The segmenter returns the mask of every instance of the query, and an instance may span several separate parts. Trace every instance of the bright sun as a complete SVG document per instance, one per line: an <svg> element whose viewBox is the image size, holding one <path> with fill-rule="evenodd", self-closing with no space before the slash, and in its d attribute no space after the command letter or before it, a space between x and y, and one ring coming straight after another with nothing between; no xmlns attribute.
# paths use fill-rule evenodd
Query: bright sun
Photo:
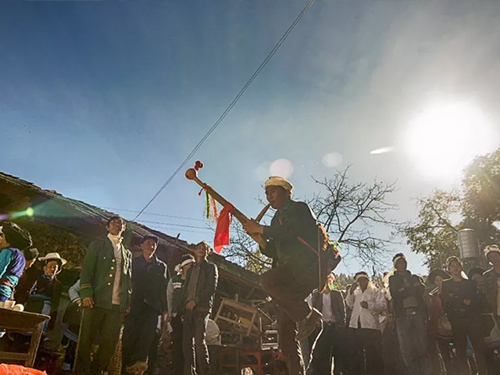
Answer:
<svg viewBox="0 0 500 375"><path fill-rule="evenodd" d="M479 108L470 103L455 102L432 106L417 116L410 124L406 137L406 149L423 176L444 179L454 179L459 178L464 168L476 155L490 152L494 142L493 133L486 117Z"/></svg>

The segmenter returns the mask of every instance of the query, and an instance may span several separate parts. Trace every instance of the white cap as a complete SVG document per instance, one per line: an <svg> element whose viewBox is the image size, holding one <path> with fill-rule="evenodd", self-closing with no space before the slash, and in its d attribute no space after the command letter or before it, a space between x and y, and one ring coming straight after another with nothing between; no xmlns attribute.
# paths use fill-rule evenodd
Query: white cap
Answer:
<svg viewBox="0 0 500 375"><path fill-rule="evenodd" d="M293 189L293 185L285 179L283 177L277 176L271 176L265 183L265 188L269 187L270 186L276 186L284 188L286 190L291 192Z"/></svg>

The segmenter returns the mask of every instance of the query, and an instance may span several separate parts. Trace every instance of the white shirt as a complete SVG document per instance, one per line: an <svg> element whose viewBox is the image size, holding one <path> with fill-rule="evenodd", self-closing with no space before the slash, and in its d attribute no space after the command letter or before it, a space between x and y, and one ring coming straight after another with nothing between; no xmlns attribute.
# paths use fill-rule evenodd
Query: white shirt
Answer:
<svg viewBox="0 0 500 375"><path fill-rule="evenodd" d="M326 322L332 323L336 322L336 318L333 313L331 305L331 293L321 293L322 299L322 309L323 321Z"/></svg>
<svg viewBox="0 0 500 375"><path fill-rule="evenodd" d="M221 337L220 330L216 322L209 318L207 319L206 334L206 340L208 345L221 345Z"/></svg>
<svg viewBox="0 0 500 375"><path fill-rule="evenodd" d="M108 238L112 244L114 250L115 260L115 274L113 287L112 298L112 305L121 305L120 294L121 271L122 269L122 250L121 246L122 238L108 234Z"/></svg>
<svg viewBox="0 0 500 375"><path fill-rule="evenodd" d="M379 315L386 311L387 307L386 297L375 287L371 283L363 293L359 287L357 287L352 295L350 289L346 298L346 304L353 309L349 327L353 328L380 329L379 324ZM364 301L368 302L368 308L362 308L360 303Z"/></svg>

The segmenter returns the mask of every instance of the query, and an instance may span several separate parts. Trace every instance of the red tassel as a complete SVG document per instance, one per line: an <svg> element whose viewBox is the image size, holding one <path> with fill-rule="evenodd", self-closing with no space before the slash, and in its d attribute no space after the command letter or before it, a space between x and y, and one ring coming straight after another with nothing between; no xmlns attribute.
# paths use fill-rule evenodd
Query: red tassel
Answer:
<svg viewBox="0 0 500 375"><path fill-rule="evenodd" d="M228 203L222 210L220 214L216 229L214 241L214 246L215 252L219 254L224 246L229 245L229 229L231 221L231 215L230 215L234 208L232 204Z"/></svg>
<svg viewBox="0 0 500 375"><path fill-rule="evenodd" d="M196 161L194 168L197 172L198 171L202 168L203 168L204 165L203 164L201 161Z"/></svg>

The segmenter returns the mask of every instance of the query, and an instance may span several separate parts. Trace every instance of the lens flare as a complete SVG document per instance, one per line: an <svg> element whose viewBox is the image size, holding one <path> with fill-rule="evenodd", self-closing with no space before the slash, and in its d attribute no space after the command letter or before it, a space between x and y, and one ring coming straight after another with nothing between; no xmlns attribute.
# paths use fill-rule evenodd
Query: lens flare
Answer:
<svg viewBox="0 0 500 375"><path fill-rule="evenodd" d="M343 159L341 154L336 152L325 154L322 160L322 161L325 166L329 168L333 168L339 166L342 162Z"/></svg>
<svg viewBox="0 0 500 375"><path fill-rule="evenodd" d="M284 178L288 178L292 175L294 170L293 165L289 160L285 159L279 159L270 164L270 173L271 175L280 176Z"/></svg>
<svg viewBox="0 0 500 375"><path fill-rule="evenodd" d="M388 153L394 151L394 147L381 147L383 148L376 149L370 152L371 155L376 155Z"/></svg>
<svg viewBox="0 0 500 375"><path fill-rule="evenodd" d="M14 212L12 212L8 214L0 214L0 220L16 219L20 218L24 216L33 217L34 213L34 209L31 207L29 207L25 210Z"/></svg>

